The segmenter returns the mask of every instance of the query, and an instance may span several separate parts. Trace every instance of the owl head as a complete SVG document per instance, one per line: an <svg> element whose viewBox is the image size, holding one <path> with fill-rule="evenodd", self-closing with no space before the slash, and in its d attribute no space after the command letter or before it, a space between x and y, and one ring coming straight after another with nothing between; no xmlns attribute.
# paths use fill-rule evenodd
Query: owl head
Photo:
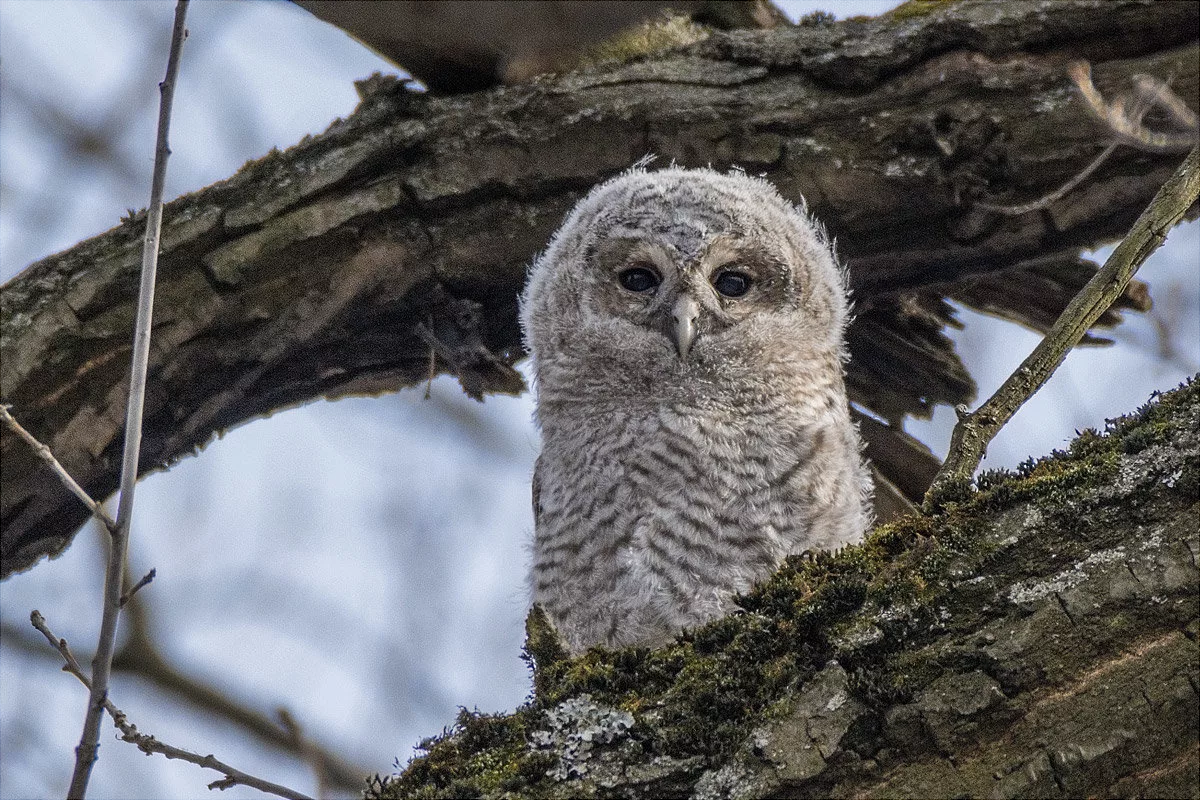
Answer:
<svg viewBox="0 0 1200 800"><path fill-rule="evenodd" d="M521 317L540 395L551 385L559 393L644 389L667 393L720 385L742 373L767 381L774 373L794 373L807 365L836 363L839 376L848 306L844 275L821 229L804 212L782 198L769 182L737 172L723 174L712 170L671 168L657 171L636 168L598 186L579 202L533 267L522 301Z"/></svg>

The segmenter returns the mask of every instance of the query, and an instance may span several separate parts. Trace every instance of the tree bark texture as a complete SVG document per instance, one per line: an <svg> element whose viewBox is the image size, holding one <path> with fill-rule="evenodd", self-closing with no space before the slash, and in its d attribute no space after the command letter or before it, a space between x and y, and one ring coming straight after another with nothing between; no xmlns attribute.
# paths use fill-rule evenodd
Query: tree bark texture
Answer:
<svg viewBox="0 0 1200 800"><path fill-rule="evenodd" d="M775 576L739 601L744 611L683 636L665 650L594 651L569 660L535 609L527 649L536 665L532 700L509 716L463 712L451 732L421 744L425 751L402 774L372 781L367 796L416 798L469 797L779 798L830 797L1171 797L1199 797L1200 597L1200 382L1193 381L1097 433L1087 430L1064 452L1022 466L1016 473L990 472L931 516L911 516L876 530L863 545L811 559L792 558Z"/></svg>
<svg viewBox="0 0 1200 800"><path fill-rule="evenodd" d="M1120 94L1137 72L1158 76L1195 108L1200 10L1195 3L1083 0L966 2L910 4L878 20L719 33L687 47L469 95L437 98L383 77L362 82L360 108L323 134L250 163L228 180L174 201L166 210L142 454L144 470L162 469L236 424L313 399L396 390L439 372L455 372L469 393L520 392L524 383L511 365L523 354L515 312L527 265L584 191L648 154L689 166L739 167L767 176L793 201L802 197L836 237L857 298L849 382L852 399L891 422L971 399L975 387L943 331L955 321L947 298L1043 330L1095 269L1079 251L1121 236L1180 158L1122 148L1083 185L1045 210L1010 218L975 206L976 201L1021 202L1055 189L1086 165L1108 142L1064 77L1070 59L1089 59L1100 90ZM116 489L143 212L109 232L34 264L3 287L0 322L0 397L94 497ZM65 548L86 511L8 430L0 432L4 472L0 503L0 555L5 576ZM1144 286L1134 284L1118 306L1148 308ZM870 453L885 461L898 433Z"/></svg>

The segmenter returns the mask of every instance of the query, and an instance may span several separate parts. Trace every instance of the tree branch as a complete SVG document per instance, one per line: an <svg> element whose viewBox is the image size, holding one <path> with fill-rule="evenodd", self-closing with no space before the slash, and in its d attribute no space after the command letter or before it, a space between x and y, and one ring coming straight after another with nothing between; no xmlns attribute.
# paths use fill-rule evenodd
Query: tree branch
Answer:
<svg viewBox="0 0 1200 800"><path fill-rule="evenodd" d="M936 503L938 494L950 484L970 480L985 454L991 440L1016 412L1050 377L1092 325L1125 290L1136 271L1166 238L1167 234L1200 197L1200 150L1199 146L1193 148L1174 175L1165 184L1100 270L1070 303L1048 334L997 391L976 411L968 413L963 406L959 408L959 420L953 432L948 454L926 497L926 503Z"/></svg>
<svg viewBox="0 0 1200 800"><path fill-rule="evenodd" d="M1195 640L1200 629L1197 510L1200 493L1200 381L1195 380L1097 431L1085 431L1063 452L981 478L979 490L935 513L903 518L839 553L790 558L772 578L737 600L742 612L685 633L663 649L602 650L569 660L536 609L530 616L526 650L535 668L531 701L510 714L461 713L452 730L423 744L424 751L400 774L372 780L366 796L374 798L540 797L711 798L788 797L1193 797L1200 791Z"/></svg>
<svg viewBox="0 0 1200 800"><path fill-rule="evenodd" d="M471 393L522 391L520 377L508 366L522 355L515 303L528 265L581 193L650 152L685 165L740 166L771 179L791 199L804 198L837 238L856 293L849 385L854 400L890 422L971 400L975 388L943 330L955 322L947 298L1045 331L1095 269L1079 252L1123 234L1176 165L1171 155L1120 150L1063 201L1016 219L971 205L978 198L1042 196L1081 171L1109 137L1063 76L1069 60L1089 59L1097 87L1128 86L1134 75L1172 76L1177 95L1194 105L1198 84L1197 5L1116 0L1099 8L1086 0L1043 3L968 1L912 8L877 20L713 34L695 45L471 95L436 98L382 77L365 82L356 114L288 150L253 162L232 178L169 204L164 214L162 260L142 451L143 471L162 468L202 447L215 433L265 413L312 400L386 391L427 381L431 346L420 332L433 334L436 371L454 370ZM112 231L32 266L4 287L0 302L0 397L94 497L116 490L124 375L142 214ZM7 575L65 547L85 515L58 481L10 432L0 430L6 478L0 489L0 571ZM1144 286L1132 284L1117 308L1149 308Z"/></svg>
<svg viewBox="0 0 1200 800"><path fill-rule="evenodd" d="M129 722L127 716L106 697L102 700L102 706L109 714L121 734L122 740L136 745L147 754L159 753L169 759L183 760L206 769L211 769L222 773L225 777L208 785L210 789L225 789L237 785L243 785L292 800L312 800L308 796L284 786L267 781L233 768L211 755L203 756L163 743L151 735L139 732L136 726ZM63 669L73 675L90 691L93 686L68 647L66 640L55 636L49 628L43 616L36 610L31 613L30 622L60 653L65 663Z"/></svg>
<svg viewBox="0 0 1200 800"><path fill-rule="evenodd" d="M110 534L116 530L116 524L100 504L91 497L70 475L45 444L39 441L22 426L11 414L7 405L0 405L0 420L32 448L39 458L47 464L71 493L75 495L104 526Z"/></svg>
<svg viewBox="0 0 1200 800"><path fill-rule="evenodd" d="M142 648L128 642L114 658L113 671L144 679L170 701L183 701L201 712L215 716L237 726L267 745L290 755L307 760L324 776L330 785L352 790L361 789L363 778L372 771L366 767L352 764L325 745L308 739L300 746L285 727L266 713L239 703L217 688L181 670L155 650L150 658ZM0 640L4 645L38 657L50 657L34 638L26 635L16 626L6 622L0 628ZM134 615L127 610L123 619L129 621Z"/></svg>
<svg viewBox="0 0 1200 800"><path fill-rule="evenodd" d="M123 455L121 464L120 497L115 528L110 528L111 539L104 585L101 626L96 652L93 661L88 704L68 794L73 800L85 798L92 768L98 754L100 725L106 701L118 621L123 603L124 568L127 556L136 483L138 476L144 399L146 391L154 297L167 163L170 153L168 142L173 96L183 42L186 37L185 19L189 0L177 0L165 78L159 85L161 98L148 214L144 240L130 373L130 386L126 406Z"/></svg>

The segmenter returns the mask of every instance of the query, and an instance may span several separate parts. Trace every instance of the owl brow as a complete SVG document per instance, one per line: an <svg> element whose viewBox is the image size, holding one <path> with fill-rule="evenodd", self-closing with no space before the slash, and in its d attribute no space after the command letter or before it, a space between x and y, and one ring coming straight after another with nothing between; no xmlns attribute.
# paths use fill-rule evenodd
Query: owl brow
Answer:
<svg viewBox="0 0 1200 800"><path fill-rule="evenodd" d="M621 269L635 262L646 262L665 274L671 266L671 258L665 249L654 244L632 236L614 236L594 247L594 254L610 262L613 268Z"/></svg>
<svg viewBox="0 0 1200 800"><path fill-rule="evenodd" d="M707 273L716 273L721 267L732 265L747 269L756 275L759 280L778 280L781 272L786 273L786 262L778 256L766 251L741 237L735 238L721 238L713 244L701 259L701 264Z"/></svg>
<svg viewBox="0 0 1200 800"><path fill-rule="evenodd" d="M741 246L740 237L736 238L732 236L720 236L706 250L700 260L702 267L712 270L733 262L745 261L747 253L745 248Z"/></svg>
<svg viewBox="0 0 1200 800"><path fill-rule="evenodd" d="M672 268L672 261L667 251L656 245L645 243L641 243L631 250L627 258L627 263L634 261L643 261L651 264L664 274Z"/></svg>

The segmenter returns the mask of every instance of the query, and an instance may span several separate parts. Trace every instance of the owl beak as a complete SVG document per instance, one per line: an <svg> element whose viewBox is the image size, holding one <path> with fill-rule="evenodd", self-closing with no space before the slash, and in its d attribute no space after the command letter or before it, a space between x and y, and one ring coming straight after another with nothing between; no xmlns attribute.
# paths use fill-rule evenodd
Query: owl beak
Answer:
<svg viewBox="0 0 1200 800"><path fill-rule="evenodd" d="M686 360L697 333L696 323L700 312L699 304L695 299L685 294L680 296L676 301L672 311L671 335L681 360Z"/></svg>

